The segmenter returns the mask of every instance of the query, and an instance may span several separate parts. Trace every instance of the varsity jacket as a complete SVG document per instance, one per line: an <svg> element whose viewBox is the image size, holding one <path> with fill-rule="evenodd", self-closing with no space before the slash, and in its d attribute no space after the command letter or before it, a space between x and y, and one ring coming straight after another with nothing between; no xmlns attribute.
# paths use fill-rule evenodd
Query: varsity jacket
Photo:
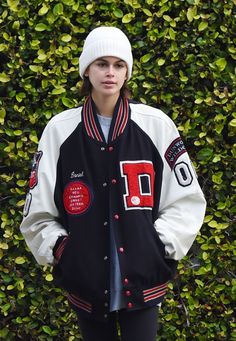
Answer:
<svg viewBox="0 0 236 341"><path fill-rule="evenodd" d="M187 254L203 222L206 203L187 152L176 127L170 118L158 109L122 98L116 104L107 142L106 142L97 117L94 103L89 96L82 106L64 111L51 119L43 132L33 163L30 179L30 189L27 195L24 210L24 216L20 229L38 264L53 264L55 282L66 290L71 307L88 317L105 321L109 315L109 272L110 238L109 225L113 227L123 285L122 292L128 310L140 309L157 304L162 301L167 289L167 284L174 276L178 260Z"/></svg>

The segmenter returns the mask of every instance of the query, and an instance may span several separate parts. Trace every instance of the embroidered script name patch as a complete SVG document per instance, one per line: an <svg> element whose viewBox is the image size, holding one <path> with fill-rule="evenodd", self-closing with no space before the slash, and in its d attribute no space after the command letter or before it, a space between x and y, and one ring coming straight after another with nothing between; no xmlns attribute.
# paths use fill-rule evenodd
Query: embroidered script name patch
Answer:
<svg viewBox="0 0 236 341"><path fill-rule="evenodd" d="M173 169L177 160L180 156L181 155L186 152L186 150L182 140L180 137L178 137L172 142L168 148L165 153L165 158L169 165L171 169Z"/></svg>
<svg viewBox="0 0 236 341"><path fill-rule="evenodd" d="M84 213L89 208L92 201L92 195L91 191L87 185L84 182L80 181L75 181L70 183L69 183L64 190L63 197L64 209L65 207L66 212L70 214L77 215Z"/></svg>

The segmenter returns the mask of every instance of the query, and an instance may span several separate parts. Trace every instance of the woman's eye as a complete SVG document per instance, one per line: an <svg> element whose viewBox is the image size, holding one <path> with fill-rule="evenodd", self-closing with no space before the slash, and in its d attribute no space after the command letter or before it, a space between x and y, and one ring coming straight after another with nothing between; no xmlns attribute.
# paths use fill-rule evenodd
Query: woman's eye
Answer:
<svg viewBox="0 0 236 341"><path fill-rule="evenodd" d="M101 62L97 64L99 67L105 67L107 65L105 63Z"/></svg>
<svg viewBox="0 0 236 341"><path fill-rule="evenodd" d="M126 66L122 63L116 65L118 66L116 67L121 68L122 68Z"/></svg>

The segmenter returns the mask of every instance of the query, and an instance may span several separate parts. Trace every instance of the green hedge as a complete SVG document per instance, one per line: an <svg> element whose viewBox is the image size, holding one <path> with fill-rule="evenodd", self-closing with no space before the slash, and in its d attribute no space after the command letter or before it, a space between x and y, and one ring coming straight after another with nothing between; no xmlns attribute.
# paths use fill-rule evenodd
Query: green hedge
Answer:
<svg viewBox="0 0 236 341"><path fill-rule="evenodd" d="M84 38L91 29L102 24L118 26L126 32L132 43L135 60L133 75L130 84L135 99L160 108L173 118L178 127L192 158L208 203L207 213L203 227L187 257L179 265L178 277L169 286L169 291L160 313L160 330L157 340L236 340L235 320L233 314L236 284L235 271L235 181L233 177L235 169L235 148L234 141L236 122L235 92L236 28L236 1L212 0L208 1L196 0L123 0L90 1L62 0L2 0L0 6L0 167L0 208L1 214L0 249L0 340L80 340L75 316L68 306L63 292L53 286L51 268L38 266L26 246L19 230L31 163L42 129L51 117L65 109L77 106L82 100L79 94L80 81L78 69L79 56Z"/></svg>

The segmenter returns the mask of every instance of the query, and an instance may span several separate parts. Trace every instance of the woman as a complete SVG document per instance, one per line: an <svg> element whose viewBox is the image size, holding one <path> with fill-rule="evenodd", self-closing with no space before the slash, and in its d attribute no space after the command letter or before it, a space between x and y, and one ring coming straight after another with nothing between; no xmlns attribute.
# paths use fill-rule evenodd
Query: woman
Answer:
<svg viewBox="0 0 236 341"><path fill-rule="evenodd" d="M156 340L157 324L157 306L163 299L167 289L167 284L174 276L177 263L189 250L202 224L205 211L205 200L183 143L175 126L171 119L158 109L132 101L127 98L126 82L131 76L133 60L130 43L123 31L113 27L99 27L90 32L85 41L79 64L81 76L84 80L83 90L89 91L89 95L81 107L64 111L53 118L46 127L40 141L38 151L35 155L21 229L27 243L39 264L53 264L55 281L67 291L69 302L77 314L84 341L109 341L118 340L117 322L119 322L122 341L152 341Z"/></svg>

